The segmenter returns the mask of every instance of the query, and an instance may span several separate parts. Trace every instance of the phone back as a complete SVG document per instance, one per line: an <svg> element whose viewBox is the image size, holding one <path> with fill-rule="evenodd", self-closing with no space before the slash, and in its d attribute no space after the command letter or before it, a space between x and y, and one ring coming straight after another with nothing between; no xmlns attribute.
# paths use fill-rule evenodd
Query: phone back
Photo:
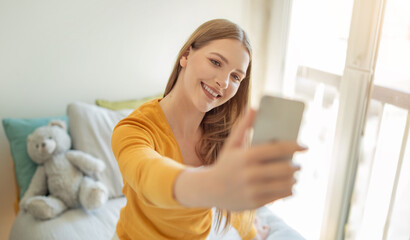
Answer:
<svg viewBox="0 0 410 240"><path fill-rule="evenodd" d="M262 97L259 109L254 124L254 136L253 134L252 144L256 144L279 140L282 141L296 141L297 139L300 126L302 119L304 108L304 103L299 101L268 95Z"/></svg>

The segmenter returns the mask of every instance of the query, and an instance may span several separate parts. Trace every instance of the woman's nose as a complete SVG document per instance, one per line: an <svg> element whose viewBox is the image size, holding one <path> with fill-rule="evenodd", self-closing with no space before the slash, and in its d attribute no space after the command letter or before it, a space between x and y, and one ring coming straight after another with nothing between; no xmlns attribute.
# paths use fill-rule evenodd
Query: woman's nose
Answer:
<svg viewBox="0 0 410 240"><path fill-rule="evenodd" d="M229 74L228 76L224 75L221 74L216 80L217 85L222 89L226 89L228 87L229 83Z"/></svg>

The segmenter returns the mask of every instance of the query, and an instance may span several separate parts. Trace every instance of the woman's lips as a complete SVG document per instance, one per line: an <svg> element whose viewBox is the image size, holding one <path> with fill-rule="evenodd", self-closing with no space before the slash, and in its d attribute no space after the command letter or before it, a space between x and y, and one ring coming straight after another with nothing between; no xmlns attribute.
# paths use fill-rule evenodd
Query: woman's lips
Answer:
<svg viewBox="0 0 410 240"><path fill-rule="evenodd" d="M206 95L212 99L215 99L221 97L221 94L220 94L213 88L206 84L202 82L201 81L201 85Z"/></svg>

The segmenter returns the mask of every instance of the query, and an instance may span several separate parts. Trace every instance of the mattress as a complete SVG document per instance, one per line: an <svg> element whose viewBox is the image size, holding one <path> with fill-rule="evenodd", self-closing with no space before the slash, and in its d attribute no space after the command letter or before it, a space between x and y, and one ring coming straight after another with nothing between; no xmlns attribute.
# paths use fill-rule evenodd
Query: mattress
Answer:
<svg viewBox="0 0 410 240"><path fill-rule="evenodd" d="M110 199L103 207L95 211L86 212L82 209L72 209L65 212L57 218L45 221L34 219L30 214L20 211L12 227L10 234L10 240L22 240L26 239L35 240L80 240L84 239L109 240L113 237L121 208L125 205L126 201L125 197ZM257 210L257 217L262 224L266 224L270 226L270 233L267 240L299 240L304 239L300 234L286 224L266 207L262 207ZM227 233L223 234L214 231L215 221L207 240L236 240L240 239L239 235L235 229L231 228Z"/></svg>
<svg viewBox="0 0 410 240"><path fill-rule="evenodd" d="M17 216L10 233L10 240L22 240L26 239L35 240L49 240L53 239L60 240L100 239L111 239L114 234L117 222L119 218L120 209L125 205L126 201L125 197L120 197L122 198L111 199L101 208L95 211L87 212L80 208L68 210L58 217L50 220L44 221L34 219L30 214L20 211Z"/></svg>

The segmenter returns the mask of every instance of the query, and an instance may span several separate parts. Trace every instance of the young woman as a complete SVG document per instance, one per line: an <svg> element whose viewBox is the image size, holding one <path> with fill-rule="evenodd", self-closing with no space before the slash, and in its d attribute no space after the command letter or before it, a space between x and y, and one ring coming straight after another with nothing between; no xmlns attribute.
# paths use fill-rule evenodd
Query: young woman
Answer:
<svg viewBox="0 0 410 240"><path fill-rule="evenodd" d="M257 230L252 224L253 210L265 204L292 194L292 187L295 182L293 175L300 168L289 161L277 160L304 149L293 142L268 143L253 147L248 146L248 132L253 123L255 111L247 110L251 69L251 48L245 32L237 25L227 20L217 19L202 24L190 37L180 51L167 85L163 98L147 102L126 118L120 121L114 130L112 138L112 148L121 170L124 182L123 192L127 199L127 204L121 211L116 233L120 239L206 239L211 229L212 219L212 206L218 209L216 218L220 224L223 215L236 228L243 239L251 239L266 238L267 230Z"/></svg>

